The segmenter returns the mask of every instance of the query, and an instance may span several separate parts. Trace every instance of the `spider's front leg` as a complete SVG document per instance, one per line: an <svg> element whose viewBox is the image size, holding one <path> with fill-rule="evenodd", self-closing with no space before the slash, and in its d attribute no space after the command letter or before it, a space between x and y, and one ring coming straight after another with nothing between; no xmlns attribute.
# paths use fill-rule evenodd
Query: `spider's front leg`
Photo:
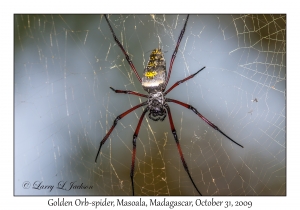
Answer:
<svg viewBox="0 0 300 210"><path fill-rule="evenodd" d="M194 187L200 195L202 195L198 189L192 178L187 165L184 158L179 141L177 135L174 124L173 123L171 112L169 106L166 104L164 105L167 110L170 124L171 130L175 140L179 154L180 154L180 156L183 166L189 177L191 181L194 186Z"/></svg>
<svg viewBox="0 0 300 210"><path fill-rule="evenodd" d="M130 175L132 184L132 191L134 197L134 173L135 165L136 149L136 140L138 136L141 124L146 113L149 109L148 105L145 110L143 112L138 123L137 127L133 136L133 145L132 158L131 171Z"/></svg>
<svg viewBox="0 0 300 210"><path fill-rule="evenodd" d="M180 105L191 110L196 114L204 121L213 128L218 131L223 135L229 139L231 141L237 145L243 148L244 148L243 146L235 141L227 135L222 131L215 125L206 118L200 113L192 106L188 104L184 103L180 101L168 98L166 98L166 102L172 102Z"/></svg>
<svg viewBox="0 0 300 210"><path fill-rule="evenodd" d="M116 118L114 121L114 123L110 129L100 143L100 144L95 160L96 163L97 161L97 159L100 152L101 148L106 141L117 124L117 122L125 116L138 108L142 106L147 105L147 101L145 102L144 102L135 106L123 113L117 117Z"/></svg>

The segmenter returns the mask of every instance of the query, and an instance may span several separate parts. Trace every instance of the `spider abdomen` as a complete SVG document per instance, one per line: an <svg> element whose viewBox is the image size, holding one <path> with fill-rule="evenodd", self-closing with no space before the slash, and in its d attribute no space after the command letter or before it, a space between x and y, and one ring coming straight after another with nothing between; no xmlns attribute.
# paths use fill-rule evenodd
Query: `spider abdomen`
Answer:
<svg viewBox="0 0 300 210"><path fill-rule="evenodd" d="M149 93L163 92L163 88L166 82L166 63L165 61L163 52L159 49L155 49L151 52L150 57L147 66L144 71L142 79L142 85L145 91Z"/></svg>

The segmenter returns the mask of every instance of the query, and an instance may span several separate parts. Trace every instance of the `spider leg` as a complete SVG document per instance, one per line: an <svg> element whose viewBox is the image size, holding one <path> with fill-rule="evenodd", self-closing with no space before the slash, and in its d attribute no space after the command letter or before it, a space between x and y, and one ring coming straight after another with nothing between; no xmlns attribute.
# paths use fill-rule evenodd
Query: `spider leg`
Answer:
<svg viewBox="0 0 300 210"><path fill-rule="evenodd" d="M243 148L244 148L243 146L235 141L227 135L222 131L215 125L207 119L192 106L190 105L177 100L166 98L165 102L172 102L180 105L186 108L190 109L196 114L209 125L213 128L218 131L234 143L239 146Z"/></svg>
<svg viewBox="0 0 300 210"><path fill-rule="evenodd" d="M174 51L171 58L169 69L167 77L165 84L163 88L163 92L164 91L167 85L172 71L172 67L178 51L179 46L185 32L186 26L188 21L189 15L187 15L185 23L183 29L181 31L180 35L179 35L177 43Z"/></svg>
<svg viewBox="0 0 300 210"><path fill-rule="evenodd" d="M105 136L100 143L100 144L95 160L96 163L97 161L97 159L100 152L102 146L106 141L113 130L117 124L117 122L125 116L138 108L142 106L147 105L147 101L145 102L144 102L135 106L128 110L123 113L117 117L116 118L114 121L113 125L112 126Z"/></svg>
<svg viewBox="0 0 300 210"><path fill-rule="evenodd" d="M112 89L115 93L119 93L130 94L143 97L147 98L149 96L140 93L128 90L115 90L114 88L110 87L110 89Z"/></svg>
<svg viewBox="0 0 300 210"><path fill-rule="evenodd" d="M199 194L202 195L195 184L191 176L187 165L184 158L179 141L177 135L173 122L171 112L169 107L166 103L164 106L166 107L168 114L171 130L174 137L175 141L176 142L178 151L180 155L183 166L189 177L192 183Z"/></svg>
<svg viewBox="0 0 300 210"><path fill-rule="evenodd" d="M124 48L116 36L114 31L113 30L111 25L107 17L107 15L104 15L105 18L109 26L109 27L114 39L122 51L125 56L126 59L134 72L136 76L140 82L141 83L142 81L136 69Z"/></svg>
<svg viewBox="0 0 300 210"><path fill-rule="evenodd" d="M134 134L133 137L133 145L132 158L131 171L130 175L132 184L132 191L134 197L134 184L133 180L134 176L135 160L136 154L136 140L138 136L141 124L146 113L149 109L148 105L145 110L143 112L140 118Z"/></svg>
<svg viewBox="0 0 300 210"><path fill-rule="evenodd" d="M180 84L192 78L201 71L205 68L205 66L199 70L195 73L189 76L182 80L180 80L178 81L165 92L164 91L164 95L168 95L166 94L169 93L172 89L176 87Z"/></svg>

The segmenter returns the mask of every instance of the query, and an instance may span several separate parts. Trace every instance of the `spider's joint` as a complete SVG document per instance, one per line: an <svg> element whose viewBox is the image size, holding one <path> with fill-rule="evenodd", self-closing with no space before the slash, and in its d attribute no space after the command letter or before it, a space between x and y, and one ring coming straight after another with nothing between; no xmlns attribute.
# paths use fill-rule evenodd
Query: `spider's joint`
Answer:
<svg viewBox="0 0 300 210"><path fill-rule="evenodd" d="M195 114L198 114L198 112L194 107L190 106L188 108L192 110Z"/></svg>
<svg viewBox="0 0 300 210"><path fill-rule="evenodd" d="M135 146L136 145L136 141L137 135L135 133L133 136L133 145Z"/></svg>
<svg viewBox="0 0 300 210"><path fill-rule="evenodd" d="M121 116L118 116L114 121L114 125L118 124L117 123L121 118Z"/></svg>
<svg viewBox="0 0 300 210"><path fill-rule="evenodd" d="M173 132L172 133L177 143L178 139L177 134L175 129L171 131Z"/></svg>

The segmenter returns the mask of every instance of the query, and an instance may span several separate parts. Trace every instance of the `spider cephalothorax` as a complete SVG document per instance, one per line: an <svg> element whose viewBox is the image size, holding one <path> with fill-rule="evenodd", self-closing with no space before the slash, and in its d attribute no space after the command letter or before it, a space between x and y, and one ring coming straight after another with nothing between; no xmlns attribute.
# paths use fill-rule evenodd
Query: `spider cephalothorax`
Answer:
<svg viewBox="0 0 300 210"><path fill-rule="evenodd" d="M149 115L148 113L149 118L155 121L159 121L158 120L162 121L165 119L166 115L166 111L164 107L165 103L165 99L163 93L161 92L158 92L154 93L150 93L148 97Z"/></svg>
<svg viewBox="0 0 300 210"><path fill-rule="evenodd" d="M180 43L185 31L189 16L188 14L180 34L174 51L170 63L168 75L166 71L166 64L163 53L160 49L154 49L151 53L148 63L145 69L142 78L139 75L123 46L117 38L106 15L105 18L116 42L124 54L127 61L131 67L137 78L142 85L144 89L149 94L147 95L136 92L127 90L116 90L111 87L111 89L117 93L121 93L130 94L142 97L149 99L148 100L133 107L123 113L116 118L112 126L100 143L100 144L95 161L96 161L102 146L108 138L115 127L118 121L128 114L140 107L146 106L140 118L133 136L133 143L131 171L130 173L133 196L134 194L134 174L136 150L136 142L143 118L149 110L149 118L155 121L163 121L168 114L171 130L176 143L177 147L183 166L189 177L194 187L200 195L202 195L194 182L190 173L182 151L173 121L170 108L166 102L171 102L180 105L191 110L214 129L218 131L234 143L241 147L244 147L236 142L219 129L219 128L207 119L192 106L183 102L165 97L169 92L180 84L192 78L206 67L202 68L195 73L177 82L165 91L167 85L172 71L172 68Z"/></svg>

